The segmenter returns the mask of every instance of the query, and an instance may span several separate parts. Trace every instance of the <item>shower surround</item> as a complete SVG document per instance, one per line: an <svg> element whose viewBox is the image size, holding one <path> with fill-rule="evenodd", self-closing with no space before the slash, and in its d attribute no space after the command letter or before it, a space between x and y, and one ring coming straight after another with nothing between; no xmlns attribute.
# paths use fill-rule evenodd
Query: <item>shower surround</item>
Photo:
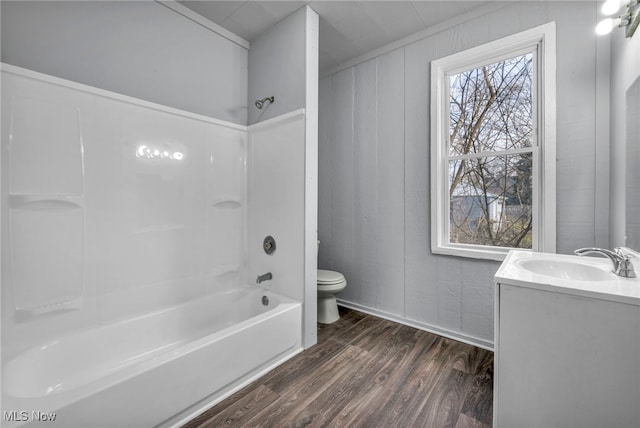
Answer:
<svg viewBox="0 0 640 428"><path fill-rule="evenodd" d="M305 243L304 166L279 165L290 156L272 157L277 149L305 159L305 112L301 109L248 128L2 64L2 411L7 426L31 426L37 412L57 415L48 426L175 426L302 350ZM277 252L272 257L260 252L263 233L279 239ZM255 275L271 271L274 279L256 286ZM270 156L266 165L257 166L256 156ZM291 173L299 174L298 184L277 187L291 182ZM300 259L290 271L286 266L295 255Z"/></svg>

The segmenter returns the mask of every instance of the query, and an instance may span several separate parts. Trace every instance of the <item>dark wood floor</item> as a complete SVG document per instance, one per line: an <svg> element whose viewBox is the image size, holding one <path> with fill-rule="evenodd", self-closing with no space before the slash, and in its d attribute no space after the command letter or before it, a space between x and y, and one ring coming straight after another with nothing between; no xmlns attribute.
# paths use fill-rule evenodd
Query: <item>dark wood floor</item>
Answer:
<svg viewBox="0 0 640 428"><path fill-rule="evenodd" d="M184 428L245 427L378 427L390 428L419 427L486 428L492 425L493 353L488 351L355 311L341 308L341 319L333 324L319 325L318 344L293 358L186 424Z"/></svg>

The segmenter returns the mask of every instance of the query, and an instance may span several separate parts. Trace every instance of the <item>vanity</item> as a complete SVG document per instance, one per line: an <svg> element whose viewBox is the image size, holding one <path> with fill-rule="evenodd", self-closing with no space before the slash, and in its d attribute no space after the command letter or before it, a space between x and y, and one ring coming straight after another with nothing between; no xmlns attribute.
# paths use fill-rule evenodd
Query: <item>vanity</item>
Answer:
<svg viewBox="0 0 640 428"><path fill-rule="evenodd" d="M609 427L622 428L640 427L640 278L624 278L612 273L612 261L602 258L540 253L525 251L510 251L495 276L495 366L494 389L494 427L524 427ZM640 277L640 258L635 257L636 274Z"/></svg>

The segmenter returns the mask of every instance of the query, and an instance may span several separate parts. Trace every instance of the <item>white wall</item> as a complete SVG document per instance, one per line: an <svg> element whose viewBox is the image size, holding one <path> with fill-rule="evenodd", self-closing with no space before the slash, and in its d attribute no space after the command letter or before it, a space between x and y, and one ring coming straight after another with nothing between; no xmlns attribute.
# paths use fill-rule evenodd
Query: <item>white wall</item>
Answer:
<svg viewBox="0 0 640 428"><path fill-rule="evenodd" d="M303 7L287 17L269 29L252 42L249 54L249 82L248 87L249 125L265 120L305 107L305 36L307 8ZM270 96L275 96L275 103L260 110L254 106L255 100L264 98Z"/></svg>
<svg viewBox="0 0 640 428"><path fill-rule="evenodd" d="M2 62L142 99L231 122L247 125L247 98L248 54L246 49L153 1L70 1L19 2L1 1Z"/></svg>
<svg viewBox="0 0 640 428"><path fill-rule="evenodd" d="M626 187L625 202L625 230L626 246L640 250L640 121L637 120L640 118L640 79L639 77L626 94L627 105L626 110L626 117L627 121L626 130L626 148L625 152L626 162L625 189Z"/></svg>
<svg viewBox="0 0 640 428"><path fill-rule="evenodd" d="M319 190L319 237L321 241L319 267L342 271L349 284L340 296L345 302L490 347L493 339L493 277L499 263L435 255L430 252L429 142L430 61L507 35L552 21L557 23L557 245L559 252L566 253L576 248L603 243L608 225L608 188L597 187L596 182L608 183L608 171L597 154L603 152L608 156L607 141L598 141L600 121L596 120L597 89L608 85L608 76L597 74L600 58L593 29L597 19L597 4L593 2L514 2L494 11L323 78L320 83Z"/></svg>
<svg viewBox="0 0 640 428"><path fill-rule="evenodd" d="M254 281L257 275L270 271L275 275L270 285L274 290L303 301L303 344L306 349L317 342L316 306L317 292L317 137L318 115L317 105L318 71L318 15L308 7L303 7L274 26L252 43L250 54L249 98L251 107L254 99L274 95L277 102L259 111L254 106L250 108L249 146L248 179L251 184L249 190L248 243L250 280ZM269 234L275 237L278 247L277 254L268 257L262 250L263 238ZM294 118L286 118L293 113Z"/></svg>
<svg viewBox="0 0 640 428"><path fill-rule="evenodd" d="M627 185L640 186L639 183L627 183L626 170L624 166L626 162L626 147L627 117L626 94L629 88L640 76L640 30L636 30L636 34L631 38L625 38L623 30L615 29L611 35L611 172L611 234L612 246L625 245L625 227L626 223L625 208L625 190ZM627 201L632 204L640 205L640 201ZM636 170L640 165L635 165Z"/></svg>

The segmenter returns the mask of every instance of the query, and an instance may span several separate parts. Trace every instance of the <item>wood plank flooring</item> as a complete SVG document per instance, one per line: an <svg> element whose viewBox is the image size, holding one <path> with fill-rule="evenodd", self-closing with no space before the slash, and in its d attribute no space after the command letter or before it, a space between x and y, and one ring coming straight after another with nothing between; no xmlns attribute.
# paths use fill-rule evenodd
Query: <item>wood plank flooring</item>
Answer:
<svg viewBox="0 0 640 428"><path fill-rule="evenodd" d="M187 423L183 428L246 427L358 427L404 428L415 427L487 428L492 426L493 352L491 352L406 326L340 307L341 319L333 324L319 325L317 345L303 352Z"/></svg>

